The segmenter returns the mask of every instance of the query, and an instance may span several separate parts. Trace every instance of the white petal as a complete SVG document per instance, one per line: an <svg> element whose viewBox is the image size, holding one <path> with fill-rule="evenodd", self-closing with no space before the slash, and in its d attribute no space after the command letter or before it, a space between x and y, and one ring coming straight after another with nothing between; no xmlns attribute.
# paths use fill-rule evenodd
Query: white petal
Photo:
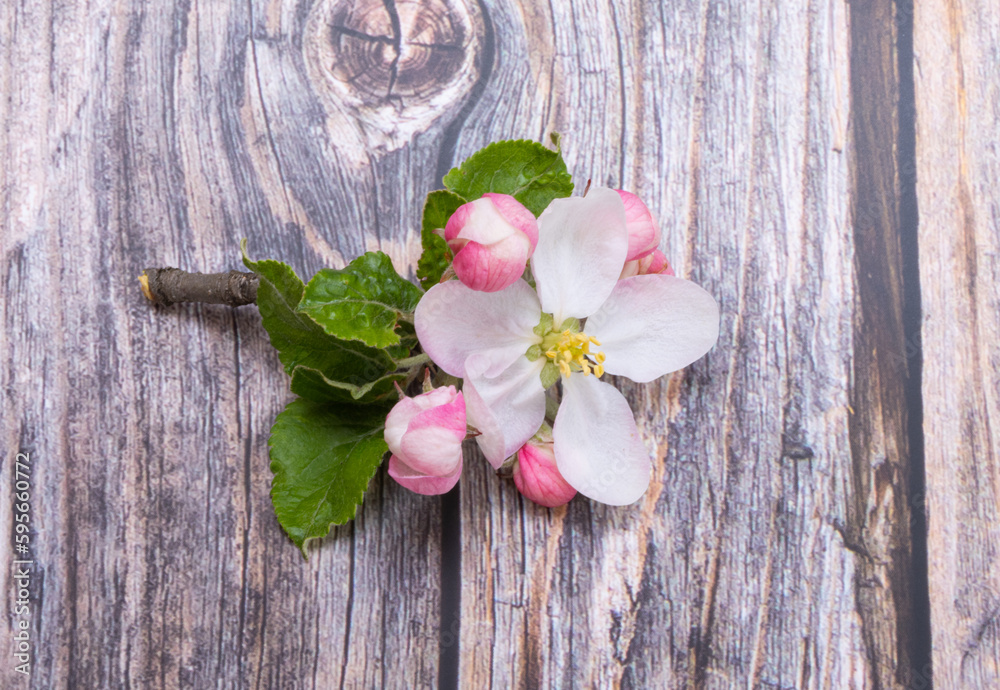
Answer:
<svg viewBox="0 0 1000 690"><path fill-rule="evenodd" d="M522 357L499 376L493 378L479 377L466 378L463 390L465 397L468 423L480 432L477 441L484 455L493 467L499 468L506 458L518 451L522 445L536 433L544 420L545 410L545 397L539 376L544 362L540 359L531 363L526 357Z"/></svg>
<svg viewBox="0 0 1000 690"><path fill-rule="evenodd" d="M593 377L577 373L563 379L563 399L553 427L554 448L558 470L565 480L582 494L594 500L611 505L628 505L639 499L648 487L651 467L649 455L640 437L629 404L616 388Z"/></svg>
<svg viewBox="0 0 1000 690"><path fill-rule="evenodd" d="M568 317L583 318L595 312L611 293L622 270L628 248L628 239L624 206L620 197L614 190L600 188L590 190L587 196L553 200L539 218L539 240L531 263L541 304L545 312L553 314L557 325Z"/></svg>
<svg viewBox="0 0 1000 690"><path fill-rule="evenodd" d="M696 284L676 277L661 274L636 276L621 280L601 309L588 319L584 329L587 334L598 339L602 345L593 348L606 354L605 371L611 374L625 376L637 382L647 382L684 367L702 357L717 341L719 329L719 307L713 296Z"/></svg>
<svg viewBox="0 0 1000 690"><path fill-rule="evenodd" d="M415 312L415 327L420 344L433 361L452 376L463 378L468 374L496 376L507 368L533 344L541 340L531 331L539 322L541 313L537 296L526 282L520 280L500 292L489 293L472 290L458 281L451 281L432 287L419 302Z"/></svg>

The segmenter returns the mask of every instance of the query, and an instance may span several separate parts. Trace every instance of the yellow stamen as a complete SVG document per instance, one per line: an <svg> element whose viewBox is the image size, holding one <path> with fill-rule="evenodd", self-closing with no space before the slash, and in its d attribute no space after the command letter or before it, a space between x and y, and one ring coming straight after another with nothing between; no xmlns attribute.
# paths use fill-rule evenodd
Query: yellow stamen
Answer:
<svg viewBox="0 0 1000 690"><path fill-rule="evenodd" d="M586 377L592 373L597 377L603 376L604 370L605 353L601 352L590 352L591 345L600 347L600 340L582 333L575 333L569 330L563 330L555 343L548 339L549 348L545 353L546 357L553 361L558 367L563 376L569 376L574 372L582 372Z"/></svg>

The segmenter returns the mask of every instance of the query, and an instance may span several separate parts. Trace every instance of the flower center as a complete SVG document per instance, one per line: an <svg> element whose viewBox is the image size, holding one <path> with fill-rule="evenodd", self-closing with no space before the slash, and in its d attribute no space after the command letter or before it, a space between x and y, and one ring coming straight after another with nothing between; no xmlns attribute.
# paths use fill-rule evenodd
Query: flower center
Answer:
<svg viewBox="0 0 1000 690"><path fill-rule="evenodd" d="M569 317L556 328L551 314L542 313L539 324L532 330L539 340L529 347L525 354L528 360L534 362L545 356L546 360L540 374L542 386L546 390L558 381L561 376L569 377L573 372L582 372L586 376L593 374L599 378L604 374L605 353L599 351L591 352L591 346L601 347L601 343L597 339L582 332L579 319Z"/></svg>
<svg viewBox="0 0 1000 690"><path fill-rule="evenodd" d="M592 373L598 378L604 374L605 354L599 351L591 353L590 349L591 345L600 347L600 342L595 338L584 333L566 329L561 332L553 332L542 339L541 348L546 357L556 365L562 375L568 377L574 372L581 372L586 376Z"/></svg>

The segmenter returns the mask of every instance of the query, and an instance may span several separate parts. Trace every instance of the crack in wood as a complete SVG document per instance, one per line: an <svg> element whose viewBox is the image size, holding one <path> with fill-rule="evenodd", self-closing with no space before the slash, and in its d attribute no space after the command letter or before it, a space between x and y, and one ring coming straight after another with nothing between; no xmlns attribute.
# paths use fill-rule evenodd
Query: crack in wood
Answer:
<svg viewBox="0 0 1000 690"><path fill-rule="evenodd" d="M399 108L407 107L403 99L414 99L418 104L437 88L445 88L465 60L467 47L461 20L452 16L457 8L441 4L442 0L418 4L393 0L363 0L336 6L328 28L330 37L329 46L333 52L329 62L331 72L358 89L363 99L374 104L395 99Z"/></svg>
<svg viewBox="0 0 1000 690"><path fill-rule="evenodd" d="M895 2L880 0L870 3L852 3L849 8L851 40L850 90L852 98L849 150L853 150L851 179L852 221L856 247L855 259L859 305L854 346L854 373L850 400L857 413L850 416L848 425L852 455L851 478L854 484L843 525L834 524L848 549L863 557L855 562L855 602L874 687L892 687L913 668L911 635L919 635L913 608L911 509L905 477L910 470L911 454L907 394L904 378L898 375L890 353L905 350L903 258L900 247L900 162L898 144L900 128L898 50L899 30L894 17Z"/></svg>
<svg viewBox="0 0 1000 690"><path fill-rule="evenodd" d="M981 647L984 639L991 629L996 629L1000 620L1000 604L988 612L982 620L977 623L972 635L973 639L969 641L963 651L960 666L963 675L967 664L977 653Z"/></svg>
<svg viewBox="0 0 1000 690"><path fill-rule="evenodd" d="M387 36L375 35L370 34L344 26L338 25L331 25L330 29L331 33L331 43L337 38L334 34L340 35L344 35L366 41L389 44L395 44L395 38Z"/></svg>
<svg viewBox="0 0 1000 690"><path fill-rule="evenodd" d="M383 0L386 10L389 15L392 32L394 55L389 67L389 81L386 93L386 98L391 97L394 86L398 78L399 62L402 55L404 40L399 17L394 0Z"/></svg>

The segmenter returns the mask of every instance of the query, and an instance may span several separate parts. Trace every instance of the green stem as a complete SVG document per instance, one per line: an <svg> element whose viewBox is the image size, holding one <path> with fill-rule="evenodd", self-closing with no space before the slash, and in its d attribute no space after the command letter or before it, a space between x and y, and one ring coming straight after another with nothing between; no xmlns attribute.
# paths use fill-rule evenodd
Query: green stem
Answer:
<svg viewBox="0 0 1000 690"><path fill-rule="evenodd" d="M432 362L428 355L422 353L412 357L396 360L397 368L400 369L407 369L430 363Z"/></svg>

